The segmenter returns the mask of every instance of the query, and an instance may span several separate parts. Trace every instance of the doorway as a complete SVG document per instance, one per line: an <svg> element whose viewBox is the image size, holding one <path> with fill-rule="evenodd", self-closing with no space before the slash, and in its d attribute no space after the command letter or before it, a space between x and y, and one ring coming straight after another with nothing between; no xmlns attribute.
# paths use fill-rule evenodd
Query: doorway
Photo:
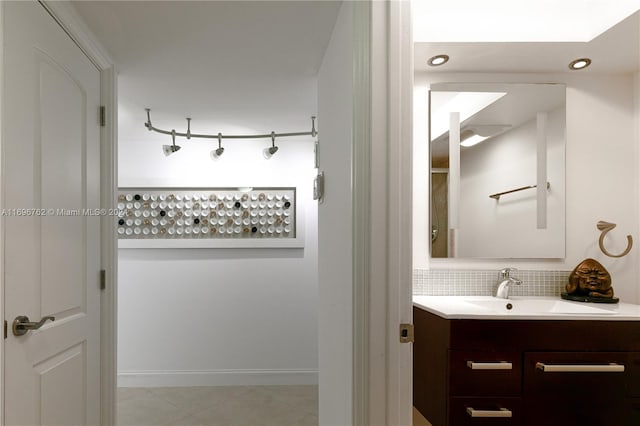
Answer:
<svg viewBox="0 0 640 426"><path fill-rule="evenodd" d="M262 151L273 144L270 139L240 140L223 138L220 146L217 140L175 138L180 150L165 157L162 145L174 145L171 136L149 132L142 124L148 120L144 108L150 108L153 126L185 134L188 123L193 134L243 135L311 131L311 116L317 113L317 75L340 4L322 3L168 2L79 3L76 8L120 62L119 87L119 188L140 190L141 198L155 190L211 190L229 188L295 188L301 247L209 247L184 246L124 247L121 240L118 265L118 382L126 390L121 399L120 413L129 412L135 420L138 407L146 404L152 413L170 421L198 416L213 407L203 405L214 396L236 400L243 396L255 398L244 406L254 407L259 418L269 417L257 410L262 403L276 404L276 410L292 412L304 404L279 405L276 395L263 392L270 386L292 386L288 398L312 399L317 381L318 360L317 207L311 196L314 170L314 139L304 136L274 139L279 150L267 160ZM302 419L315 415L310 408L296 415ZM214 159L210 153L221 146L225 152ZM180 411L191 403L200 413ZM219 390L224 386L235 398L225 397ZM168 388L182 388L175 397ZM251 411L234 409L236 415ZM124 34L132 43L122 43ZM193 52L211 52L196 57Z"/></svg>
<svg viewBox="0 0 640 426"><path fill-rule="evenodd" d="M386 417L390 419L396 418L396 416L400 417L404 417L404 402L406 398L400 400L396 398L386 398L387 404L382 404L376 403L372 406L367 406L366 402L362 405L356 405L359 411L362 407L365 411L369 409L383 416L387 413ZM110 336L115 336L115 330L113 330L113 324L108 321L102 324L103 329L103 348L104 352L103 363L103 369L106 373L105 380L105 385L108 389L108 383L111 379L110 373L108 375L109 370L113 370L113 365L115 365L115 360L110 358L109 348L115 347L115 344L109 341ZM406 386L401 386L402 382L406 379L406 375L402 372L400 372L402 376L402 380L388 382L386 386L381 386L381 383L376 378L375 387L373 381L369 389L374 392L374 396L369 396L372 400L380 402L384 401L384 394L399 396L398 388L406 390ZM115 277L107 275L106 280L106 289L104 295L110 295L102 299L102 308L103 312L115 311L116 301L110 296L115 296L116 289L114 286L110 286L110 283L115 283ZM396 316L401 321L406 321L410 318L404 318L404 314L397 312L395 303L391 303L388 317L390 322L389 327L382 325L383 329L388 329L391 336L395 336L393 331L397 331ZM107 123L107 130L103 129L103 134L108 133L109 126L115 126L116 119L119 119L121 123L134 120L134 116L128 116L125 114L116 117L114 110L107 105L106 111ZM352 366L348 359L341 360L333 365L331 374L344 377L351 377L351 374L341 374L349 372ZM116 17L109 13L106 13L101 16L101 21L96 25L89 25L93 30L102 42L101 32L100 28L108 27L113 21ZM395 368L395 362L399 359L394 356L392 360L389 361L390 364L382 365L382 369L375 369L380 372L387 369L391 364L391 371L388 372L387 378L394 378L398 372ZM376 290L378 293L378 300L384 302L387 295L388 297L387 288L387 283L380 280L380 287ZM120 38L117 42L121 44L124 43L130 43L135 44L140 41L132 37L124 31L120 31ZM377 334L371 336L369 344L372 346L381 345L378 347L386 347L382 335L378 336ZM103 419L108 419L109 417L108 411L110 410L111 404L107 401L111 396L106 392L103 399L103 412L107 413L103 415ZM391 275L395 276L397 271L400 279L399 281L394 279L395 285L399 282L404 282L406 277L406 272L402 267L400 272L392 268ZM361 333L362 318L351 317L350 315L344 317L349 323L351 318L357 324L356 330ZM398 147L397 142L399 140L403 140L406 138L406 134L402 131L402 135L398 133L396 136L400 136L400 139L396 138L396 142L392 146L392 155L397 155L398 153L394 150ZM383 12L377 16L387 16L388 11L385 6L373 8ZM395 339L387 339L388 343L388 348L392 353L396 350L393 343ZM366 365L359 361L361 360L360 356L366 356L369 350L365 349L362 353L356 355L358 360L357 365ZM380 200L386 200L384 191L379 188L376 192L376 197L380 196ZM115 190L109 194L109 190L105 195L109 200L103 205L108 205L113 202L111 194L115 195ZM403 25L396 25L397 21L402 21L402 19L396 19L392 25L392 30L397 31L399 27L403 29ZM368 16L368 12L366 7L362 8L357 7L356 9L361 9L365 13L360 14L361 21L364 22L362 19ZM366 395L361 392L356 392L356 400L366 400ZM146 20L153 20L151 17L152 13L150 12L144 15L145 19L141 19L138 21L143 22ZM381 230L388 224L381 222L376 222L377 229ZM113 231L113 227L107 224L102 231L108 233ZM399 128L395 127L401 120L395 122L392 129L392 133L397 133ZM345 407L344 413L345 417L350 416L350 407ZM335 413L334 407L330 404L325 406L325 410L330 410ZM392 203L391 205L397 206L397 209L402 209L403 203ZM344 244L350 244L349 241L351 241L348 236L344 235ZM386 139L381 136L387 133L381 132L374 135L381 135L380 141L384 140L386 144ZM145 158L145 152L141 151L139 152L142 162ZM383 252L379 252L371 258L380 260L380 254ZM107 83L104 87L107 95L107 101L109 96L108 85ZM401 8L392 5L391 8L394 13ZM408 422L402 421L391 421L392 423L399 424L405 424ZM372 176L385 176L385 173L373 173ZM111 76L106 76L106 79L114 80L115 74L111 74ZM404 191L397 191L397 194L403 194L403 200L406 200ZM324 330L329 333L335 332L339 333L339 329L334 330ZM398 182L393 181L391 185L392 189L396 187ZM360 372L356 372L355 378L362 377ZM382 265L382 262L379 261L371 263L377 265ZM126 79L121 79L120 84L126 84ZM397 223L406 224L410 222L403 220ZM365 62L368 60L366 55L358 57L360 58L364 58ZM384 121L379 120L375 123L382 125ZM363 266L366 267L366 264L359 264L358 268ZM108 270L115 270L115 266L113 267L109 267ZM365 120L367 124L365 126L369 126L372 124ZM110 424L114 423L107 420L105 423ZM365 33L358 32L359 28L355 34L363 34ZM137 105L137 107L144 108L144 105ZM329 388L325 387L326 392L330 392ZM404 188L408 188L408 186L399 185ZM400 53L397 51L391 52L395 54ZM110 137L115 139L115 135L111 135ZM380 235L385 235L385 233L381 231ZM361 235L357 232L362 232L357 230L356 235ZM109 251L108 247L106 251L108 256ZM375 69L381 69L385 67L378 67ZM401 55L404 62L405 56ZM172 116L166 118L172 120ZM372 33L378 34L377 30ZM56 6L56 9L63 6ZM394 239L395 242L395 233L393 233ZM184 119L180 119L182 124ZM326 143L331 143L331 141L326 141ZM360 167L365 163L360 163ZM358 387L363 382L359 382ZM72 28L71 30L72 34L74 31ZM178 127L179 123L174 125ZM398 127L407 127L401 125ZM396 18L401 15L399 13ZM122 77L122 69L120 74ZM109 263L105 260L105 264ZM104 338L105 334L108 338ZM339 410L343 410L341 406ZM350 220L350 217L345 219ZM345 384L348 382L345 379ZM83 45L85 43L78 43ZM404 83L403 87L407 85ZM391 43L394 47L395 44ZM407 309L402 312L408 311ZM73 22L73 19L69 20ZM379 33L383 35L383 32ZM394 34L398 34L395 31ZM360 123L358 120L356 123ZM365 129L363 127L359 129ZM382 255L386 257L386 254ZM401 406L399 410L397 408ZM376 418L380 418L377 415ZM381 150L387 152L383 149ZM367 209L362 211L367 211ZM64 16L70 15L68 14ZM394 212L394 214L398 212ZM364 329L365 333L366 329ZM104 78L103 83L104 85Z"/></svg>

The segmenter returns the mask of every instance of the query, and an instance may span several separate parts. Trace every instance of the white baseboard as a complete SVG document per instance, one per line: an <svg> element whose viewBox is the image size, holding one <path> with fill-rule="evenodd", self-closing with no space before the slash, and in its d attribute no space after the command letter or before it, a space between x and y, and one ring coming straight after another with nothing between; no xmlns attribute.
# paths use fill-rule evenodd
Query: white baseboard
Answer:
<svg viewBox="0 0 640 426"><path fill-rule="evenodd" d="M220 370L190 371L180 370L178 371L118 371L117 387L179 387L202 386L238 386L261 385L318 385L318 370Z"/></svg>

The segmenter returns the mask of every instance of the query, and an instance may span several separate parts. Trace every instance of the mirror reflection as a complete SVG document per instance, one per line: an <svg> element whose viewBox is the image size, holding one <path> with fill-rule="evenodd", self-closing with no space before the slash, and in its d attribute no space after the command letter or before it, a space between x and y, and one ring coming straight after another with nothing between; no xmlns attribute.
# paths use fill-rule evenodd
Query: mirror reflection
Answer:
<svg viewBox="0 0 640 426"><path fill-rule="evenodd" d="M441 83L432 85L430 93L431 219L431 255L435 258L457 257L462 258L562 258L565 254L565 86L558 84L506 84Z"/></svg>

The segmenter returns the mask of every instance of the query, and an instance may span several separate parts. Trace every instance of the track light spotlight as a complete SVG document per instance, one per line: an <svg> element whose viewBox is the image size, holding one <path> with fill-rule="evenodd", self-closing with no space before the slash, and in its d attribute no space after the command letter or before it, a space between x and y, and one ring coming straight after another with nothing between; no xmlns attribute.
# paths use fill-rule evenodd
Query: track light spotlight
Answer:
<svg viewBox="0 0 640 426"><path fill-rule="evenodd" d="M224 149L221 145L222 135L221 133L218 133L217 138L218 136L218 148L214 150L212 150L210 154L212 159L215 160L219 159L220 156L224 153Z"/></svg>
<svg viewBox="0 0 640 426"><path fill-rule="evenodd" d="M278 151L278 147L276 146L272 146L274 147L270 147L266 149L265 148L266 156L267 154L269 158L271 156L274 154Z"/></svg>
<svg viewBox="0 0 640 426"><path fill-rule="evenodd" d="M168 156L176 152L181 149L181 147L176 145L163 145L163 151L165 156Z"/></svg>
<svg viewBox="0 0 640 426"><path fill-rule="evenodd" d="M278 148L275 144L275 132L272 132L271 135L272 142L272 146L264 149L263 154L266 159L270 159L278 150Z"/></svg>
<svg viewBox="0 0 640 426"><path fill-rule="evenodd" d="M172 145L163 145L163 152L165 156L168 156L180 150L182 148L181 147L175 144L175 129L172 129Z"/></svg>

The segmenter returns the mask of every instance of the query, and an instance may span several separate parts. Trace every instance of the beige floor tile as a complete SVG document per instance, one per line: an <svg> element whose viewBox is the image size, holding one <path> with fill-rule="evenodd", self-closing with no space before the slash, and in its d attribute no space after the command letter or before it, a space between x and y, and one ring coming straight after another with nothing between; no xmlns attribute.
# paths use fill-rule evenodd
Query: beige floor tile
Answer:
<svg viewBox="0 0 640 426"><path fill-rule="evenodd" d="M217 426L216 424L191 415L166 424L158 425L159 426Z"/></svg>
<svg viewBox="0 0 640 426"><path fill-rule="evenodd" d="M312 414L310 413L296 420L295 422L288 425L286 426L318 426L319 422L318 416L317 413Z"/></svg>
<svg viewBox="0 0 640 426"><path fill-rule="evenodd" d="M188 411L192 414L196 412L233 399L242 399L251 388L243 386L220 386L218 387L182 387L160 388L150 388L149 391L154 395L176 406Z"/></svg>
<svg viewBox="0 0 640 426"><path fill-rule="evenodd" d="M188 412L176 406L156 397L149 392L132 396L117 404L117 410L118 426L155 426L162 425L186 416Z"/></svg>
<svg viewBox="0 0 640 426"><path fill-rule="evenodd" d="M118 404L127 400L135 398L145 397L149 395L150 391L146 388L118 388L117 393L117 402Z"/></svg>
<svg viewBox="0 0 640 426"><path fill-rule="evenodd" d="M223 387L144 388L120 388L118 394L119 426L318 426L317 386L225 386Z"/></svg>
<svg viewBox="0 0 640 426"><path fill-rule="evenodd" d="M228 400L195 414L193 418L202 422L208 422L213 426L281 426L293 423L308 413L294 405L288 404L271 393L266 393L252 388L242 399Z"/></svg>
<svg viewBox="0 0 640 426"><path fill-rule="evenodd" d="M414 407L413 408L413 426L432 426L431 423L426 420L418 410Z"/></svg>
<svg viewBox="0 0 640 426"><path fill-rule="evenodd" d="M273 395L274 398L280 399L287 403L299 405L306 405L312 407L314 407L317 412L318 390L317 386L299 386L263 386L255 388L257 391Z"/></svg>

